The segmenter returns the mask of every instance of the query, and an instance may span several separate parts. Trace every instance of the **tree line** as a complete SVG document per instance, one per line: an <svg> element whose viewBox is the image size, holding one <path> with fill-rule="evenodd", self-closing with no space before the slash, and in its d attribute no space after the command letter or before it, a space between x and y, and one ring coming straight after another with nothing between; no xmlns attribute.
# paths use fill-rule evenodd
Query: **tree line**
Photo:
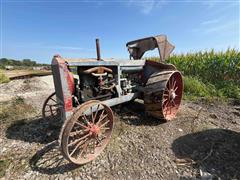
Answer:
<svg viewBox="0 0 240 180"><path fill-rule="evenodd" d="M22 66L26 67L41 66L49 66L49 64L37 63L36 61L29 59L17 60L5 58L1 58L0 61L0 68L2 69L6 67L4 66Z"/></svg>

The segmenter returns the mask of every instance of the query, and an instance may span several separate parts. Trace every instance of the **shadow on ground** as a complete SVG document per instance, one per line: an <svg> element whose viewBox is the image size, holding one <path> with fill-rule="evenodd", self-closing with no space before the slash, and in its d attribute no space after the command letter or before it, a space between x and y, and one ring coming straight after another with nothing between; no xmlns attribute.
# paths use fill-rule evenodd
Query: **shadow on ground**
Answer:
<svg viewBox="0 0 240 180"><path fill-rule="evenodd" d="M41 118L37 118L33 120L24 120L26 119L16 121L16 122L10 125L6 131L6 137L10 139L13 139L20 140L32 143L33 142L44 144L51 142L57 139L58 139L59 134L62 124L62 122L58 119L47 119L45 120Z"/></svg>
<svg viewBox="0 0 240 180"><path fill-rule="evenodd" d="M221 129L212 129L190 134L180 137L174 141L172 145L172 149L178 159L189 159L193 160L194 168L203 169L209 173L214 177L219 177L222 179L240 179L240 133L229 130Z"/></svg>
<svg viewBox="0 0 240 180"><path fill-rule="evenodd" d="M80 166L73 164L67 161L62 155L59 149L59 146L57 141L54 141L44 146L44 148L40 150L31 158L29 162L32 169L32 170L37 171L44 174L49 174L49 175L61 173L61 174L65 172L71 171L75 169L80 167Z"/></svg>
<svg viewBox="0 0 240 180"><path fill-rule="evenodd" d="M10 125L6 131L6 138L20 140L32 143L33 142L44 144L49 143L55 140L57 140L63 123L60 120L60 118L52 119L43 119L38 117L32 120L18 120L14 123ZM165 122L151 117L146 116L144 110L144 104L134 101L132 102L126 103L116 107L112 107L115 113L120 116L120 120L129 125L138 126L144 125L149 126L156 126Z"/></svg>
<svg viewBox="0 0 240 180"><path fill-rule="evenodd" d="M138 126L156 126L161 124L165 122L164 120L160 120L153 117L147 116L145 112L144 105L144 104L137 101L132 101L120 105L117 107L113 107L114 112L115 112L120 116L120 120L129 125Z"/></svg>

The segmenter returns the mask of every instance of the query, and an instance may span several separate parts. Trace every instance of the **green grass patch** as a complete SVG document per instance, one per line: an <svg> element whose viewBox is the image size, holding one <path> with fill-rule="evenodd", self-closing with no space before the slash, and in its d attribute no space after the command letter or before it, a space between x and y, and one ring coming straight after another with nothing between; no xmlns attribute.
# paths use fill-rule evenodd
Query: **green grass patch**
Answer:
<svg viewBox="0 0 240 180"><path fill-rule="evenodd" d="M192 77L190 77L186 76L185 78L184 76L184 92L185 90L186 94L196 96L202 97L206 96L210 96L210 93L208 87L200 80L196 78Z"/></svg>
<svg viewBox="0 0 240 180"><path fill-rule="evenodd" d="M0 85L2 83L6 83L10 81L10 80L0 69Z"/></svg>

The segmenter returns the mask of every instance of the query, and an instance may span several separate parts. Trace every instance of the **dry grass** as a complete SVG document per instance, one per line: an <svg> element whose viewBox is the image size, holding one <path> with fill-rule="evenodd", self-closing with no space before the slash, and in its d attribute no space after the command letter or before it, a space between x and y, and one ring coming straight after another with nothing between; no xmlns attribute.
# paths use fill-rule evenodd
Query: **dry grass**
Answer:
<svg viewBox="0 0 240 180"><path fill-rule="evenodd" d="M20 97L16 97L10 102L2 102L0 105L0 122L1 124L6 123L8 124L9 123L11 124L13 122L18 121L22 119L26 119L30 117L31 115L35 113L35 109L30 105L25 103L23 99Z"/></svg>
<svg viewBox="0 0 240 180"><path fill-rule="evenodd" d="M41 70L4 70L3 72L7 77L11 79L12 78L19 76L30 75L34 76L34 75L38 76L39 74L39 76L44 75L50 75L51 73L51 71Z"/></svg>
<svg viewBox="0 0 240 180"><path fill-rule="evenodd" d="M7 77L3 71L0 71L0 85L2 83L6 83L10 81L8 77L8 75Z"/></svg>

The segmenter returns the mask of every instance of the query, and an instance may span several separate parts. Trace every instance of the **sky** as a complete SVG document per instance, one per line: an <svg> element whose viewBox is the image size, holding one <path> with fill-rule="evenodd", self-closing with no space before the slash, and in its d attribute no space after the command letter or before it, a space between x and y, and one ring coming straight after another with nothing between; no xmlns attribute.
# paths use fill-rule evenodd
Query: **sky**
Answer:
<svg viewBox="0 0 240 180"><path fill-rule="evenodd" d="M114 1L106 0L102 1L62 0L0 0L0 11L1 21L0 26L1 34L0 39L1 45L0 58L25 59L31 59L43 63L50 63L54 54L59 54L63 57L74 58L89 58L96 57L95 42L95 37L100 39L101 54L102 58L127 58L129 57L126 45L128 41L161 34L166 34L170 42L176 46L174 53L183 53L192 52L214 48L217 51L225 50L229 47L239 49L240 47L240 1L236 0L232 1L212 1L208 0L204 1L162 0L141 0L137 1L133 0L122 0ZM148 56L155 55L156 51L152 51Z"/></svg>

